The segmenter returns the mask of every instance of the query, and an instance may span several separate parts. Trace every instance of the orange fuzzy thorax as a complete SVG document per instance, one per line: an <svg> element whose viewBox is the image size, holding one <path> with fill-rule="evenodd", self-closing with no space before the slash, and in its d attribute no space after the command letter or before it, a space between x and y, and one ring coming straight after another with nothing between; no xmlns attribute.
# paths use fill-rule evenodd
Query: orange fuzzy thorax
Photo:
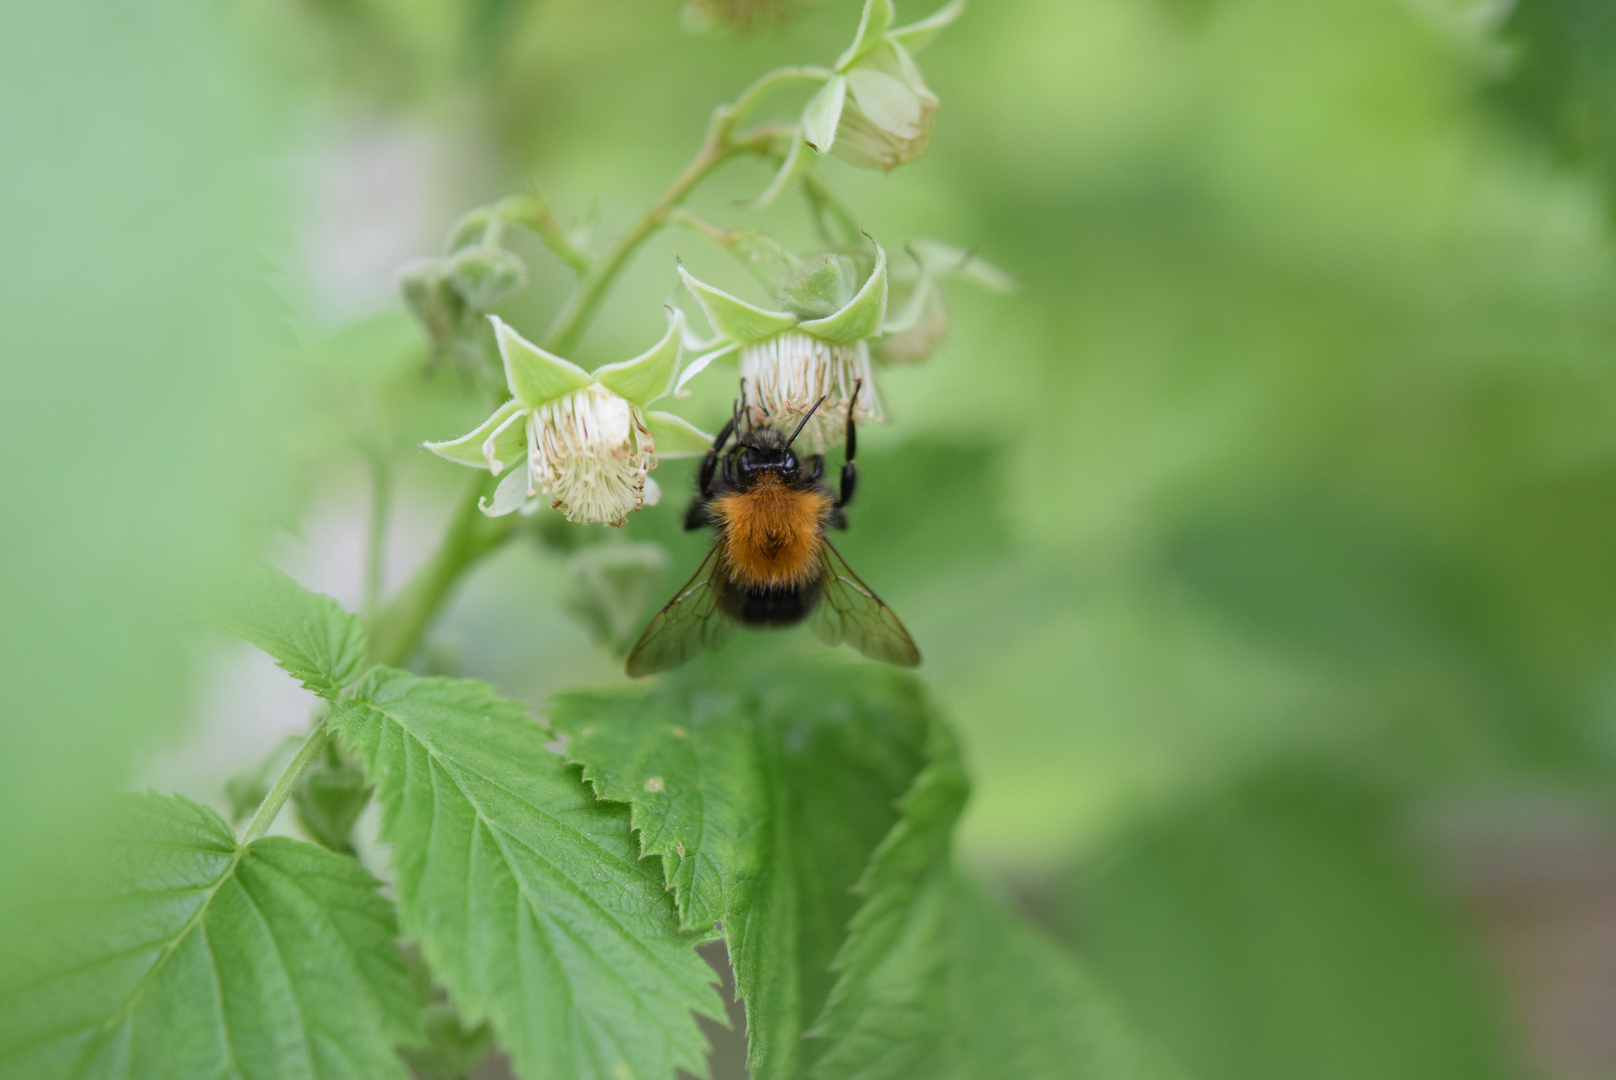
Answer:
<svg viewBox="0 0 1616 1080"><path fill-rule="evenodd" d="M726 570L731 578L744 586L802 586L818 577L823 518L830 508L830 497L823 491L791 489L773 475L765 475L751 489L721 495L710 506L720 526Z"/></svg>

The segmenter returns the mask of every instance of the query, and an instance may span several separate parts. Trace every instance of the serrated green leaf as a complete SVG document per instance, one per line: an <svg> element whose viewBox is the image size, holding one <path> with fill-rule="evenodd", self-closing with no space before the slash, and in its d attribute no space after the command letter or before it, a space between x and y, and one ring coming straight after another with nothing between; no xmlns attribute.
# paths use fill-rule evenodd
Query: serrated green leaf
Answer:
<svg viewBox="0 0 1616 1080"><path fill-rule="evenodd" d="M329 597L309 591L285 575L266 566L253 571L225 620L225 629L269 653L281 667L315 693L332 701L365 670L367 644L362 622Z"/></svg>
<svg viewBox="0 0 1616 1080"><path fill-rule="evenodd" d="M969 789L953 735L944 724L935 723L928 743L929 762L902 803L902 817L874 857L857 890L864 900L836 962L838 978L822 1017L810 1033L827 1043L811 1072L815 1080L974 1080L987 1076L1012 1076L1022 1080L1144 1080L1173 1074L1142 1046L1070 955L990 898L954 868L949 858L950 836Z"/></svg>
<svg viewBox="0 0 1616 1080"><path fill-rule="evenodd" d="M404 1080L406 1074L392 1048L417 1036L416 1013L391 911L360 864L301 841L272 836L240 848L226 823L212 810L186 800L152 795L129 800L114 887L95 900L58 906L44 917L27 955L0 964L0 1076L44 1080L59 1077L188 1079Z"/></svg>
<svg viewBox="0 0 1616 1080"><path fill-rule="evenodd" d="M927 708L913 681L886 669L838 663L775 671L753 682L733 683L706 666L643 695L566 695L552 704L551 723L570 734L569 757L585 763L585 775L604 798L631 802L643 852L660 855L687 926L705 927L721 919L740 993L747 1005L750 1074L757 1080L803 1076L816 1048L801 1037L831 990L829 966L858 903L848 890L897 816L893 805L920 767Z"/></svg>
<svg viewBox="0 0 1616 1080"><path fill-rule="evenodd" d="M658 865L640 861L626 808L597 802L572 768L544 746L551 736L516 704L473 681L423 678L381 668L333 712L332 724L362 755L384 810L384 835L392 843L402 921L470 1024L487 1018L523 1077L575 1080L653 1080L670 1076L675 1068L700 1071L707 1046L692 1013L723 1017L710 970L694 951L695 938L680 934Z"/></svg>

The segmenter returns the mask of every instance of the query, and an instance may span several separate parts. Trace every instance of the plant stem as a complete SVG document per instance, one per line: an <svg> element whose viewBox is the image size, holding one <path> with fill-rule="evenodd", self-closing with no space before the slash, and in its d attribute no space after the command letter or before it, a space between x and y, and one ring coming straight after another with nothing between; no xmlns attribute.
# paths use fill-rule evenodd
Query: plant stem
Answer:
<svg viewBox="0 0 1616 1080"><path fill-rule="evenodd" d="M542 196L535 190L527 194L507 197L495 205L498 213L505 218L522 225L536 233L552 252L581 277L589 272L591 265L589 257L574 245Z"/></svg>
<svg viewBox="0 0 1616 1080"><path fill-rule="evenodd" d="M732 102L714 108L702 145L679 175L644 214L619 239L612 249L581 278L579 285L557 317L547 337L546 348L564 353L574 347L625 262L645 239L668 222L669 214L716 165L740 151L766 152L775 141L793 129L782 125L763 125L737 137L733 135L736 125L775 87L787 81L825 81L835 74L827 68L803 66L778 68L760 77Z"/></svg>
<svg viewBox="0 0 1616 1080"><path fill-rule="evenodd" d="M368 624L371 661L393 667L407 662L416 651L427 629L456 581L465 570L501 545L514 531L518 520L511 516L489 519L477 507L489 485L490 476L478 475L468 487L437 551L394 598L374 613Z"/></svg>
<svg viewBox="0 0 1616 1080"><path fill-rule="evenodd" d="M328 711L316 723L254 814L242 837L241 844L246 845L264 836L280 812L302 774L326 746L330 733L327 725Z"/></svg>
<svg viewBox="0 0 1616 1080"><path fill-rule="evenodd" d="M564 354L575 347L603 299L607 290L632 254L649 236L668 223L671 212L688 193L718 164L741 151L763 152L788 130L778 125L765 125L733 139L730 134L733 125L724 106L715 112L701 148L647 212L630 227L607 254L581 279L577 288L558 315L546 338L545 348Z"/></svg>
<svg viewBox="0 0 1616 1080"><path fill-rule="evenodd" d="M384 451L378 451L370 456L372 487L371 511L368 526L365 571L363 584L362 611L367 615L374 611L382 595L386 545L391 509L392 481L391 465Z"/></svg>

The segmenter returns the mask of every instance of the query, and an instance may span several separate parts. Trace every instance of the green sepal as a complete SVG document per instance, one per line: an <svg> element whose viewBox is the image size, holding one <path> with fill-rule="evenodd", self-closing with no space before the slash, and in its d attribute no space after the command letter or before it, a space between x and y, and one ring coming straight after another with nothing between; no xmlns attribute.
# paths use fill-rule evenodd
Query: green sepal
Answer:
<svg viewBox="0 0 1616 1080"><path fill-rule="evenodd" d="M595 370L593 380L632 403L643 406L666 395L671 391L682 355L684 324L684 315L675 309L665 336L648 351L633 359L607 365Z"/></svg>
<svg viewBox="0 0 1616 1080"><path fill-rule="evenodd" d="M911 24L888 31L886 39L902 46L912 52L916 52L928 45L938 33L956 21L965 9L967 0L952 0L932 15Z"/></svg>
<svg viewBox="0 0 1616 1080"><path fill-rule="evenodd" d="M896 315L882 326L882 334L904 334L917 327L927 308L941 299L941 291L934 276L924 272L911 289L908 300Z"/></svg>
<svg viewBox="0 0 1616 1080"><path fill-rule="evenodd" d="M512 398L503 405L475 430L457 439L439 443L427 442L421 445L446 460L476 468L487 468L496 476L524 455L526 443L526 429L522 421L511 419L518 413L525 411L523 403ZM491 460L485 444L494 435Z"/></svg>
<svg viewBox="0 0 1616 1080"><path fill-rule="evenodd" d="M704 432L677 415L665 412L648 411L643 415L654 444L657 458L671 458L695 456L704 453L712 447L714 436Z"/></svg>
<svg viewBox="0 0 1616 1080"><path fill-rule="evenodd" d="M906 248L919 265L923 276L930 276L938 279L955 278L966 280L994 292L1008 295L1020 288L1015 278L1005 271L970 251L933 239L918 237L907 243Z"/></svg>
<svg viewBox="0 0 1616 1080"><path fill-rule="evenodd" d="M802 139L821 156L832 149L846 100L848 85L846 76L838 75L831 79L809 100L802 117Z"/></svg>
<svg viewBox="0 0 1616 1080"><path fill-rule="evenodd" d="M685 284L701 306L715 332L725 338L737 341L757 341L792 328L799 322L793 314L762 309L697 280L680 265L679 272Z"/></svg>
<svg viewBox="0 0 1616 1080"><path fill-rule="evenodd" d="M535 407L585 387L592 381L590 375L577 365L551 353L528 341L496 316L490 316L504 367L508 387L514 398L529 407Z"/></svg>
<svg viewBox="0 0 1616 1080"><path fill-rule="evenodd" d="M878 333L885 318L888 294L887 263L884 249L877 243L877 259L874 269L865 284L847 305L833 315L800 324L801 330L818 338L835 343L848 343L870 337Z"/></svg>
<svg viewBox="0 0 1616 1080"><path fill-rule="evenodd" d="M866 53L882 41L894 18L891 0L866 0L859 27L853 43L837 60L834 70L844 72Z"/></svg>

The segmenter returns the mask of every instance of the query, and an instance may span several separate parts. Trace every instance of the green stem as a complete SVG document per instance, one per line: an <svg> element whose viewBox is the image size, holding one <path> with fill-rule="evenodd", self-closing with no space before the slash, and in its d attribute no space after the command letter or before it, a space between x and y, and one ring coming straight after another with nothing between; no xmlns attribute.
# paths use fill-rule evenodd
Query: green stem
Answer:
<svg viewBox="0 0 1616 1080"><path fill-rule="evenodd" d="M468 487L437 551L394 598L375 612L369 621L370 660L378 664L396 666L406 663L417 650L424 635L456 581L468 568L500 546L514 531L518 520L513 516L490 519L479 510L479 501L488 491L490 476L478 475Z"/></svg>
<svg viewBox="0 0 1616 1080"><path fill-rule="evenodd" d="M534 231L553 253L581 277L589 272L591 265L589 257L575 246L541 195L536 190L524 195L511 196L496 203L496 209L501 216Z"/></svg>
<svg viewBox="0 0 1616 1080"><path fill-rule="evenodd" d="M778 125L764 125L735 138L730 135L734 124L725 106L715 112L702 147L647 212L624 233L610 251L585 274L574 292L560 312L546 337L545 346L552 351L565 354L575 347L613 282L635 250L651 235L668 223L672 211L704 177L722 162L742 151L765 152L788 130Z"/></svg>
<svg viewBox="0 0 1616 1080"><path fill-rule="evenodd" d="M777 86L789 81L826 81L835 75L830 69L811 66L778 68L760 77L732 102L714 108L703 143L691 160L646 213L627 230L612 249L580 279L579 285L557 317L548 334L546 347L563 354L575 346L610 286L632 253L652 234L667 223L671 212L713 168L738 152L749 151L765 153L792 128L779 124L763 125L738 137L733 135L736 125Z"/></svg>
<svg viewBox="0 0 1616 1080"><path fill-rule="evenodd" d="M301 776L325 747L330 733L327 725L328 711L316 723L254 814L243 835L241 844L249 844L265 835L283 807Z"/></svg>
<svg viewBox="0 0 1616 1080"><path fill-rule="evenodd" d="M363 586L362 611L367 614L374 611L382 595L386 542L391 510L392 479L391 466L384 452L379 450L370 457L372 485L371 511L368 526L365 571Z"/></svg>

